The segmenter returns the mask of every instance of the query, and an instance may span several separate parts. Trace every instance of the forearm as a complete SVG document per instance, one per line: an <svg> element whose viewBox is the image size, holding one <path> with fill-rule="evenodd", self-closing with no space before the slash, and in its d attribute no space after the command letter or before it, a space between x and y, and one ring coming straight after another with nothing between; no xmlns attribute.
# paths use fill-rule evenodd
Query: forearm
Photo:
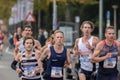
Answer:
<svg viewBox="0 0 120 80"><path fill-rule="evenodd" d="M38 64L40 72L44 71L43 70L43 63L39 58L38 63Z"/></svg>
<svg viewBox="0 0 120 80"><path fill-rule="evenodd" d="M14 70L16 70L17 67L16 66L18 62L15 60L14 60L11 65L11 68Z"/></svg>
<svg viewBox="0 0 120 80"><path fill-rule="evenodd" d="M13 52L14 59L16 57L19 52L19 49L17 49L16 46Z"/></svg>
<svg viewBox="0 0 120 80"><path fill-rule="evenodd" d="M95 57L91 58L91 62L94 63L100 62L106 59L106 56L102 56L104 57Z"/></svg>

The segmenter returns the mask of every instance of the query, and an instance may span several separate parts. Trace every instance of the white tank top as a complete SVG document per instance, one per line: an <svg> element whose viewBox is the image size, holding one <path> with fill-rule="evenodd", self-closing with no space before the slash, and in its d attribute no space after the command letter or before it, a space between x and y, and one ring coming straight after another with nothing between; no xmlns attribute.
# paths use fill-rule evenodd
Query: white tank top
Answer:
<svg viewBox="0 0 120 80"><path fill-rule="evenodd" d="M89 40L88 41L88 42L84 43L82 42L82 38L79 39L78 44L78 49L80 52L80 59L79 57L81 67L80 68L85 70L88 71L92 71L93 69L93 63L90 62L91 57L92 55L92 51L86 47L86 44L89 42L90 46L92 46L93 38L95 37L91 36Z"/></svg>

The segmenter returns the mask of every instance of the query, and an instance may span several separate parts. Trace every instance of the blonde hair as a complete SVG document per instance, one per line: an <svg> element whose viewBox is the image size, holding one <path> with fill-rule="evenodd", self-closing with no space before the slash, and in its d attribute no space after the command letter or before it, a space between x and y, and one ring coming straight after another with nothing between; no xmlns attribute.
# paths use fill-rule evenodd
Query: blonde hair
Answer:
<svg viewBox="0 0 120 80"><path fill-rule="evenodd" d="M64 32L60 30L55 30L54 35L57 33L62 33L64 36Z"/></svg>

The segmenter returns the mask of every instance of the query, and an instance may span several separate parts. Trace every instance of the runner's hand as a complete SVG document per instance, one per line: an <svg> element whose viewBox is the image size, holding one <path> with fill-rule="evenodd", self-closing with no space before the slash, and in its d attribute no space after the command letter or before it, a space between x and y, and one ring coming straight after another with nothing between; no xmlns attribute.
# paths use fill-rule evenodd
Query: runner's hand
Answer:
<svg viewBox="0 0 120 80"><path fill-rule="evenodd" d="M22 72L23 71L19 68L17 68L16 71L18 73Z"/></svg>
<svg viewBox="0 0 120 80"><path fill-rule="evenodd" d="M112 57L112 53L110 52L106 54L106 58L111 58Z"/></svg>

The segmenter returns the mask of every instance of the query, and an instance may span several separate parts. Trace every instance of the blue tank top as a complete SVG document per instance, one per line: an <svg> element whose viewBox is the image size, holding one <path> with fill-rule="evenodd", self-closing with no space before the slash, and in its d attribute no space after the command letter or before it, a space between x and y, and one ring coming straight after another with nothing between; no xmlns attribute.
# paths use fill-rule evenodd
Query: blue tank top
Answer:
<svg viewBox="0 0 120 80"><path fill-rule="evenodd" d="M67 59L66 49L64 46L64 49L62 53L59 53L55 52L55 51L53 46L50 47L51 55L47 62L47 70L46 68L47 73L51 76L49 77L56 78L62 78L63 76L63 67L65 63L66 58Z"/></svg>
<svg viewBox="0 0 120 80"><path fill-rule="evenodd" d="M100 57L104 56L109 52L113 53L112 54L112 57L104 60L104 61L99 62L99 65L98 72L104 74L112 74L112 73L116 74L118 72L117 69L117 60L118 52L118 48L116 44L114 43L113 42L112 46L110 46L106 45L105 41L103 41L104 45L103 44L103 48L101 52ZM114 40L114 42L115 42L115 41Z"/></svg>

